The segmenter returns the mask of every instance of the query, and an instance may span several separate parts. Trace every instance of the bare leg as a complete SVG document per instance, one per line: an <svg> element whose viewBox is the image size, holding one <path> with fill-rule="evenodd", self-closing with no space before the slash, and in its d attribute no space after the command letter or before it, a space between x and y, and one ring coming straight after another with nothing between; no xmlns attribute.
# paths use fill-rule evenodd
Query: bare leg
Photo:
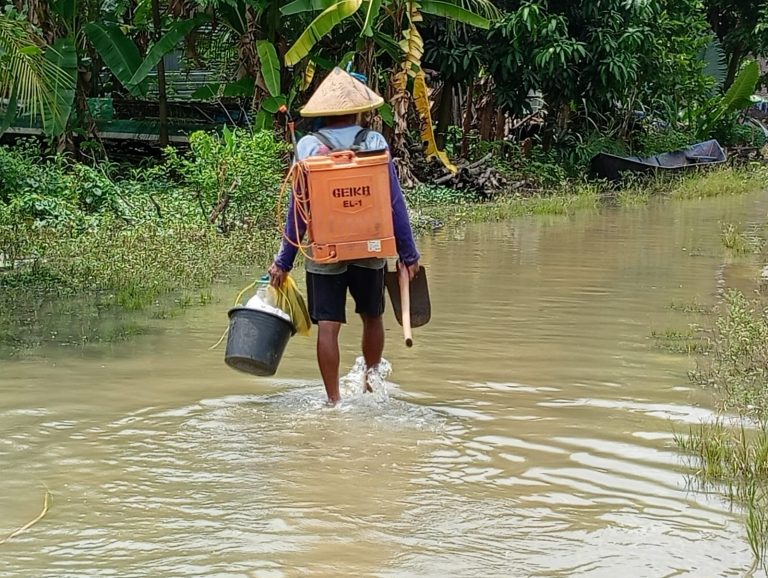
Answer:
<svg viewBox="0 0 768 578"><path fill-rule="evenodd" d="M383 321L383 316L372 317L364 314L361 316L363 323L362 350L367 370L368 369L375 367L381 362L384 347L385 335ZM367 371L366 373L365 390L369 392L373 391L371 386L367 379Z"/></svg>
<svg viewBox="0 0 768 578"><path fill-rule="evenodd" d="M338 338L342 323L331 321L319 321L318 326L317 355L319 367L328 398L328 402L333 405L339 402L341 398L339 390L339 368L340 358Z"/></svg>

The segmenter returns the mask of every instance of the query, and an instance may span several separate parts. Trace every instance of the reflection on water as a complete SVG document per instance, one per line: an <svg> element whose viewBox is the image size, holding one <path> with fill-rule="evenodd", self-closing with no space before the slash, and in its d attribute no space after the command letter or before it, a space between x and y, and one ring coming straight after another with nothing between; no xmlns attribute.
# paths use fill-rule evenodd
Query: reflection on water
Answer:
<svg viewBox="0 0 768 578"><path fill-rule="evenodd" d="M669 306L674 303L713 304L723 284L750 286L752 267L723 257L718 221L762 221L768 204L765 196L674 204L469 227L422 241L433 296L433 322L416 331L416 346L406 350L391 318L387 354L394 372L374 395L362 395L360 367L352 369L344 382L345 403L326 409L311 339L293 338L277 377L257 380L224 367L221 351L208 351L226 321L224 305L197 309L129 342L80 348L48 346L0 363L0 538L38 515L46 486L54 498L49 514L29 531L0 546L0 576L616 576L742 576L752 561L739 514L716 497L688 490L686 462L675 449L673 434L712 416L707 397L686 382L691 359L654 350L650 331L685 327L697 318ZM353 367L359 342L358 325L343 331L344 367Z"/></svg>

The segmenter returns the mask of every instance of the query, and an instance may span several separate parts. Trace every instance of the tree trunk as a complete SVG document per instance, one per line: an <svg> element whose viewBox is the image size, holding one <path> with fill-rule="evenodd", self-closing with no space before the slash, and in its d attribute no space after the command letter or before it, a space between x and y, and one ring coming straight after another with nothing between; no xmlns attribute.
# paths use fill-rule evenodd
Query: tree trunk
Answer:
<svg viewBox="0 0 768 578"><path fill-rule="evenodd" d="M157 65L159 100L160 146L163 147L167 146L169 141L168 136L168 121L167 106L166 83L164 62L164 58L161 58ZM152 0L152 13L155 43L162 37L162 26L159 0Z"/></svg>
<svg viewBox="0 0 768 578"><path fill-rule="evenodd" d="M467 90L465 108L463 121L461 155L463 158L467 158L469 151L469 146L468 135L472 126L473 105L474 87L474 81L470 79Z"/></svg>
<svg viewBox="0 0 768 578"><path fill-rule="evenodd" d="M480 138L485 141L490 141L492 137L493 124L494 112L495 114L493 96L486 94L479 111L480 123Z"/></svg>
<svg viewBox="0 0 768 578"><path fill-rule="evenodd" d="M437 124L435 134L436 145L439 150L443 150L446 144L448 127L452 124L453 116L453 101L454 83L443 82L437 113Z"/></svg>
<svg viewBox="0 0 768 578"><path fill-rule="evenodd" d="M728 61L727 73L723 89L726 90L731 86L735 79L739 69L744 51L740 46L734 50L729 56Z"/></svg>
<svg viewBox="0 0 768 578"><path fill-rule="evenodd" d="M506 116L501 108L498 108L496 112L496 123L495 140L500 141L504 139L505 133Z"/></svg>

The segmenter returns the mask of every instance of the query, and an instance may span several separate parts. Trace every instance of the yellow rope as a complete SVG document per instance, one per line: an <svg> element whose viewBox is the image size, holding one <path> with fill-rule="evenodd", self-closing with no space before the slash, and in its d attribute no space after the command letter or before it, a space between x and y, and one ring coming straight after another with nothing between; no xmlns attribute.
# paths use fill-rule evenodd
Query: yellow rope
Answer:
<svg viewBox="0 0 768 578"><path fill-rule="evenodd" d="M237 306L241 304L241 299L245 293L254 287L259 281L258 280L251 283L239 292L234 302L234 306ZM224 340L228 334L229 327L227 326L218 341L212 346L207 349L211 350L216 349Z"/></svg>
<svg viewBox="0 0 768 578"><path fill-rule="evenodd" d="M240 292L237 296L234 303L234 306L237 306L241 304L240 302L243 295L248 291L254 287L259 281L254 281L243 289Z"/></svg>
<svg viewBox="0 0 768 578"><path fill-rule="evenodd" d="M218 347L224 340L227 337L229 328L227 325L227 328L225 328L224 332L217 342L212 346L207 349L212 350Z"/></svg>
<svg viewBox="0 0 768 578"><path fill-rule="evenodd" d="M26 531L43 518L49 510L50 504L50 493L46 487L44 498L44 504L43 509L37 517L20 528L14 531L0 541L0 545L1 545Z"/></svg>

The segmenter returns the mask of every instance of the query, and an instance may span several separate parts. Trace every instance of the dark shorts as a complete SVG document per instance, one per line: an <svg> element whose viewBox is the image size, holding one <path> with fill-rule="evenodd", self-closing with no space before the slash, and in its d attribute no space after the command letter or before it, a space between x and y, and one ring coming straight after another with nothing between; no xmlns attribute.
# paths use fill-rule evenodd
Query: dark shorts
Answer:
<svg viewBox="0 0 768 578"><path fill-rule="evenodd" d="M315 324L319 321L332 321L346 323L346 296L348 288L355 302L355 313L375 317L382 315L384 311L384 280L385 268L373 269L350 265L345 273L328 275L307 272L306 276L308 299L308 307L311 319Z"/></svg>

